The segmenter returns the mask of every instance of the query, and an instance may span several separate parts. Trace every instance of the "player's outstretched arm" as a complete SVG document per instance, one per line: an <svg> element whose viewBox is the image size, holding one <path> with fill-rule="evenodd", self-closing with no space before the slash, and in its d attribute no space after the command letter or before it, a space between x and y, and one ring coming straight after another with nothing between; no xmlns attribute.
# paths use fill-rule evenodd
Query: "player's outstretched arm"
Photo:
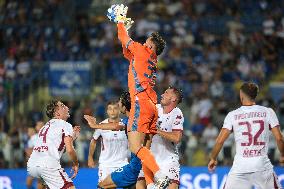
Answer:
<svg viewBox="0 0 284 189"><path fill-rule="evenodd" d="M124 130L125 128L126 127L122 125L118 122L114 122L116 123L106 123L100 124L100 129L105 130L114 130L112 131Z"/></svg>
<svg viewBox="0 0 284 189"><path fill-rule="evenodd" d="M71 179L75 178L78 172L79 168L79 164L76 152L73 145L73 138L69 136L68 136L64 138L64 142L66 147L66 151L68 154L72 162L72 166L73 174L71 177Z"/></svg>
<svg viewBox="0 0 284 189"><path fill-rule="evenodd" d="M132 55L131 55L134 51L134 47L132 47L132 51L129 45L133 42L129 36L127 31L128 31L133 24L134 22L131 18L127 18L126 15L127 15L128 7L122 4L114 4L108 9L107 14L108 19L113 22L117 24L118 32L118 39L121 41L123 49L124 56L129 60L131 59Z"/></svg>
<svg viewBox="0 0 284 189"><path fill-rule="evenodd" d="M84 118L87 122L90 127L94 129L99 129L101 128L97 128L99 127L97 123L96 122L96 118L92 116L88 115L84 115Z"/></svg>
<svg viewBox="0 0 284 189"><path fill-rule="evenodd" d="M130 44L132 40L131 39L129 36L127 31L126 28L123 23L119 23L117 24L118 32L118 38L121 42L123 46L125 46L128 50L128 47Z"/></svg>
<svg viewBox="0 0 284 189"><path fill-rule="evenodd" d="M231 132L231 131L225 128L222 128L219 134L219 135L216 140L215 144L213 148L210 156L210 160L208 164L208 169L210 172L214 171L217 165L217 157L221 149L222 148L225 141L229 136Z"/></svg>
<svg viewBox="0 0 284 189"><path fill-rule="evenodd" d="M124 128L124 126L119 124L119 122L115 123L107 123L97 124L96 122L96 118L92 116L86 115L84 115L84 117L88 123L89 126L94 129L111 130L123 130Z"/></svg>
<svg viewBox="0 0 284 189"><path fill-rule="evenodd" d="M272 133L275 138L277 144L278 150L279 148L280 154L281 156L279 160L280 160L280 163L283 167L284 163L284 139L282 134L279 128L280 127L273 127L271 130Z"/></svg>
<svg viewBox="0 0 284 189"><path fill-rule="evenodd" d="M93 157L96 147L96 140L92 139L89 146L88 161L88 167L93 168L95 167L95 163Z"/></svg>
<svg viewBox="0 0 284 189"><path fill-rule="evenodd" d="M122 4L114 4L109 8L107 12L107 16L111 22L117 23L118 33L118 39L121 41L122 45L127 47L128 46L127 43L130 39L129 35L128 37L127 29L129 29L133 23L134 22L131 18L127 18L126 15L127 15L128 7Z"/></svg>
<svg viewBox="0 0 284 189"><path fill-rule="evenodd" d="M157 134L158 134L162 137L170 141L175 143L179 143L181 141L182 137L182 131L178 131L166 132L159 129L157 129Z"/></svg>

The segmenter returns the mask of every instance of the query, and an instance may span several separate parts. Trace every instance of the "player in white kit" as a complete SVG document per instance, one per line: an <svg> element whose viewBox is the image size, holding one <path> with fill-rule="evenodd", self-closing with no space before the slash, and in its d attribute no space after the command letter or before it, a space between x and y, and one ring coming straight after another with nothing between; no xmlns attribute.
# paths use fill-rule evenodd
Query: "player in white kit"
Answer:
<svg viewBox="0 0 284 189"><path fill-rule="evenodd" d="M240 99L242 106L234 111L229 112L224 121L224 123L219 135L213 148L208 166L209 171L213 171L216 167L217 163L217 157L222 147L224 142L233 131L236 145L236 153L234 159L233 165L229 173L225 184L224 189L251 189L254 185L258 189L278 189L282 188L273 170L273 166L268 158L267 151L268 153L269 132L271 131L277 143L277 145L281 155L280 159L280 163L283 163L284 159L284 140L279 128L279 123L275 112L270 108L262 106L256 105L255 100L258 93L258 87L256 84L248 82L243 84L240 89Z"/></svg>
<svg viewBox="0 0 284 189"><path fill-rule="evenodd" d="M163 94L160 103L156 105L158 111L157 130L157 134L153 136L151 147L150 149L154 156L159 166L164 173L168 176L170 180L169 189L175 189L179 187L180 165L179 163L178 144L181 140L182 136L184 118L181 110L177 106L182 100L182 94L180 90L173 87L169 87ZM144 175L143 171L140 172L136 186L137 189L141 189L146 187ZM154 181L150 181L147 187L151 187L151 183Z"/></svg>
<svg viewBox="0 0 284 189"><path fill-rule="evenodd" d="M88 159L88 167L95 167L95 162L94 164L93 156L96 146L96 142L100 137L101 143L101 151L99 159L99 171L98 169L99 182L103 181L108 175L117 169L127 164L128 164L128 141L124 130L116 131L108 130L96 129L93 135L93 139L91 140L90 145ZM117 100L108 103L107 108L107 112L108 118L100 123L119 123L120 121L119 114L120 112Z"/></svg>
<svg viewBox="0 0 284 189"><path fill-rule="evenodd" d="M37 121L35 128L32 127L28 128L28 133L29 139L27 144L27 148L25 150L26 156L28 160L29 158L32 153L33 149L36 144L37 136L38 138L38 133L42 126L44 126L44 123L41 121ZM34 177L32 177L28 175L26 181L26 185L28 189L32 188L33 180L34 182ZM42 189L43 187L43 186L39 179L37 179L37 189Z"/></svg>
<svg viewBox="0 0 284 189"><path fill-rule="evenodd" d="M52 101L47 105L46 112L47 116L52 119L46 123L40 130L34 146L33 151L28 161L27 166L27 170L29 175L37 178L41 178L47 186L51 189L57 189L61 188L68 189L73 189L75 188L71 179L75 177L78 173L79 165L76 153L73 145L73 141L78 135L80 131L80 126L75 126L73 131L72 125L67 122L66 121L70 115L69 114L69 108L60 101ZM60 164L60 160L65 148L73 164L72 165L73 174L70 179Z"/></svg>

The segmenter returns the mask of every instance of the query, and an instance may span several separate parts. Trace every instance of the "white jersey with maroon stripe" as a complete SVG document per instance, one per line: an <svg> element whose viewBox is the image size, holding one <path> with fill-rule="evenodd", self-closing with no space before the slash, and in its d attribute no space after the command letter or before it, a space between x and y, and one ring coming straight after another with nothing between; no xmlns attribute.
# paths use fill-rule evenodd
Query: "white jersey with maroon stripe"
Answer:
<svg viewBox="0 0 284 189"><path fill-rule="evenodd" d="M35 141L35 146L33 147L33 151L29 159L28 164L28 165L45 167L56 168L56 167L60 168L60 159L63 153L65 148L64 137L73 135L73 130L72 125L65 121L60 119L52 119L44 125L41 129L38 134L38 136Z"/></svg>
<svg viewBox="0 0 284 189"><path fill-rule="evenodd" d="M269 138L270 129L274 127L279 126L279 122L275 113L272 109L262 106L256 105L251 106L243 106L229 113L225 118L223 128L230 130L234 133L234 135L236 146L236 154L234 158L234 162L231 171L233 173L245 173L261 171L272 169L273 167L267 155L268 150Z"/></svg>
<svg viewBox="0 0 284 189"><path fill-rule="evenodd" d="M174 162L179 162L179 157L177 144L174 143L156 134L153 137L151 146L151 150L158 164ZM161 129L163 131L169 132L176 131L183 131L183 125L184 119L183 115L181 111L178 107L174 108L171 112L167 113L168 114L163 113L163 109L161 105L157 104L156 106L158 110L158 114L157 127Z"/></svg>
<svg viewBox="0 0 284 189"><path fill-rule="evenodd" d="M116 131L106 130L96 129L93 135L93 139L96 140L101 139L101 151L99 159L99 166L102 167L119 167L123 166L128 163L128 142L126 134L124 130L122 131ZM109 123L109 119L105 119L105 120L100 123Z"/></svg>

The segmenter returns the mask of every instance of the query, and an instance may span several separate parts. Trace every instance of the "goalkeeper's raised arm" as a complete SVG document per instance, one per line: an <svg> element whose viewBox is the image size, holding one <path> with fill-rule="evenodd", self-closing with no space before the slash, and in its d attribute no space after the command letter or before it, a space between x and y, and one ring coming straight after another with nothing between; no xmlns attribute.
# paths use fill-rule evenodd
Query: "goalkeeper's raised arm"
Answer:
<svg viewBox="0 0 284 189"><path fill-rule="evenodd" d="M123 47L126 47L127 50L131 42L133 42L131 38L129 36L124 25L124 23L120 22L117 24L118 34L118 38L121 42Z"/></svg>
<svg viewBox="0 0 284 189"><path fill-rule="evenodd" d="M109 20L115 23L117 23L118 33L118 38L121 42L123 47L124 47L124 56L125 54L127 59L131 59L130 58L129 52L126 51L126 49L130 51L133 55L134 54L139 51L145 49L145 47L150 49L156 56L160 55L163 51L165 47L166 43L165 42L160 35L156 32L151 35L146 41L143 45L139 43L133 41L129 36L127 30L131 27L134 22L131 18L127 18L126 16L128 9L128 7L122 4L120 5L113 5L108 9L107 16Z"/></svg>

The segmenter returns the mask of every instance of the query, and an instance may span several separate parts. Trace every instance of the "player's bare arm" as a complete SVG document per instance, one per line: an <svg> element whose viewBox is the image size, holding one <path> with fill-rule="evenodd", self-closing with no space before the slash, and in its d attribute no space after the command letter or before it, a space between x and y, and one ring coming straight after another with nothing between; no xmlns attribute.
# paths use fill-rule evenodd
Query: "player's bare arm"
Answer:
<svg viewBox="0 0 284 189"><path fill-rule="evenodd" d="M80 133L80 126L74 126L73 131L73 137L72 135L74 141L75 140L78 138L78 137Z"/></svg>
<svg viewBox="0 0 284 189"><path fill-rule="evenodd" d="M95 167L95 162L93 158L94 153L96 148L96 140L92 139L89 146L88 161L88 167L93 168Z"/></svg>
<svg viewBox="0 0 284 189"><path fill-rule="evenodd" d="M163 131L159 129L157 129L157 134L158 134L162 137L170 141L175 143L179 143L181 141L182 137L182 131L175 131L169 132Z"/></svg>
<svg viewBox="0 0 284 189"><path fill-rule="evenodd" d="M219 153L222 148L225 141L229 136L231 132L230 130L223 128L222 128L220 132L218 138L217 136L216 142L214 146L210 156L210 160L208 164L208 170L210 171L214 171L217 165L217 157Z"/></svg>
<svg viewBox="0 0 284 189"><path fill-rule="evenodd" d="M86 115L84 115L84 117L88 123L89 126L94 129L111 130L123 130L125 127L124 126L119 124L119 122L109 123L105 123L97 124L96 122L96 118L92 116Z"/></svg>
<svg viewBox="0 0 284 189"><path fill-rule="evenodd" d="M280 152L280 158L279 160L281 165L283 166L284 164L284 139L282 134L279 128L280 127L275 127L271 129L271 131L272 133L275 138L275 140L277 144L277 146Z"/></svg>
<svg viewBox="0 0 284 189"><path fill-rule="evenodd" d="M78 172L79 168L79 164L76 152L73 145L73 138L69 136L68 136L64 138L64 142L66 147L66 151L70 158L72 162L72 166L73 174L71 177L71 179L75 178Z"/></svg>

